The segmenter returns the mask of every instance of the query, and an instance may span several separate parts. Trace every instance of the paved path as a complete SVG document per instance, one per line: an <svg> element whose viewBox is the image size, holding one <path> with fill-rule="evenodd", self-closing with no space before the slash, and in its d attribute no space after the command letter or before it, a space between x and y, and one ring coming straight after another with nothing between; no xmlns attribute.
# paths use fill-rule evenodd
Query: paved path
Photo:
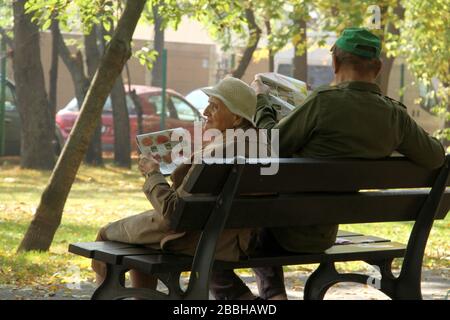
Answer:
<svg viewBox="0 0 450 320"><path fill-rule="evenodd" d="M90 282L82 282L79 289L71 289L64 287L49 294L46 289L37 287L29 288L16 288L12 286L0 285L0 300L11 300L15 299L20 300L27 299L38 300L36 299L55 300L68 300L89 299L95 288L94 284ZM450 299L450 270L427 271L423 271L422 280L422 286L423 296L425 300L436 299ZM342 283L335 286L329 290L325 298L337 300L381 300L388 299L386 296L370 286L346 283ZM286 286L288 289L288 298L291 300L303 299L303 291L305 282L309 273L297 271L295 272L287 272L285 275ZM257 291L255 280L253 276L241 276L256 295ZM181 281L185 282L188 280L184 279Z"/></svg>

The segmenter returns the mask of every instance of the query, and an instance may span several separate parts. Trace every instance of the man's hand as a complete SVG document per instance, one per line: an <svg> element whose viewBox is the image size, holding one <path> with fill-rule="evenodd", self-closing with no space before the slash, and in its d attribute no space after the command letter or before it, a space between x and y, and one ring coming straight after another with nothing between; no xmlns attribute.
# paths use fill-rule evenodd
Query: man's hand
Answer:
<svg viewBox="0 0 450 320"><path fill-rule="evenodd" d="M156 171L159 171L160 167L158 162L154 159L152 155L150 153L145 155L141 154L140 157L138 167L140 171L144 176L149 173Z"/></svg>
<svg viewBox="0 0 450 320"><path fill-rule="evenodd" d="M255 76L255 80L251 83L251 86L254 90L256 94L256 95L261 94L268 94L270 89L269 86L265 85L258 76Z"/></svg>

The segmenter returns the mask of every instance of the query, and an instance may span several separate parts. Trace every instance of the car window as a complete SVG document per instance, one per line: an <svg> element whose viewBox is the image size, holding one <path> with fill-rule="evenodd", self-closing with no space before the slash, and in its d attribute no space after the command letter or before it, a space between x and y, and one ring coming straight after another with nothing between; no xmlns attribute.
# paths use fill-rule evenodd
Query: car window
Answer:
<svg viewBox="0 0 450 320"><path fill-rule="evenodd" d="M69 111L74 112L79 111L78 104L78 102L76 98L73 98L64 108L65 111Z"/></svg>
<svg viewBox="0 0 450 320"><path fill-rule="evenodd" d="M126 102L129 114L134 114L136 113L135 108L134 102L133 102L131 97L127 94L126 97ZM112 112L112 101L109 95L104 106L103 111L110 112Z"/></svg>
<svg viewBox="0 0 450 320"><path fill-rule="evenodd" d="M188 121L194 121L199 120L198 114L193 110L193 108L184 101L178 97L172 96L171 98L174 106L176 110L178 117L179 120Z"/></svg>
<svg viewBox="0 0 450 320"><path fill-rule="evenodd" d="M185 96L185 99L201 113L205 110L208 105L209 101L208 103L209 98L202 90L198 89L197 89ZM211 87L207 87L205 88L209 88Z"/></svg>
<svg viewBox="0 0 450 320"><path fill-rule="evenodd" d="M155 111L156 115L160 116L162 111L162 96L160 95L153 95L148 98L149 103L155 108ZM171 117L170 108L170 106L167 100L166 101L166 117Z"/></svg>
<svg viewBox="0 0 450 320"><path fill-rule="evenodd" d="M8 85L6 85L5 89L5 110L8 111L12 111L16 110L16 103L14 94L12 88Z"/></svg>
<svg viewBox="0 0 450 320"><path fill-rule="evenodd" d="M77 112L79 109L78 102L76 98L73 98L64 108L65 111ZM129 95L126 95L126 101L128 109L129 114L135 114L135 108L134 103ZM108 97L103 108L103 111L110 112L112 112L112 105L110 96L108 96Z"/></svg>

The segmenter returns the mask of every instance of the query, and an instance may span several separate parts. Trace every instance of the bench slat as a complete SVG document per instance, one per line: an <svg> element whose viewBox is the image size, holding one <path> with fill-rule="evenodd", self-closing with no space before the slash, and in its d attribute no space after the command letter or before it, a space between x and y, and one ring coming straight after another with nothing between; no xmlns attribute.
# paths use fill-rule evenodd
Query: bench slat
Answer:
<svg viewBox="0 0 450 320"><path fill-rule="evenodd" d="M76 243L69 245L69 252L115 265L121 264L123 259L125 256L154 255L158 259L159 263L171 261L174 259L175 254L166 254L162 255L160 250L135 245L111 241L105 241L101 242L96 242ZM348 245L349 240L351 244L364 243L386 242L390 241L379 237L358 235L357 233L345 232L339 232L345 236L340 236L340 239L346 243L340 243L336 245ZM165 260L161 260L163 256ZM188 261L191 261L190 256Z"/></svg>
<svg viewBox="0 0 450 320"><path fill-rule="evenodd" d="M121 264L123 257L128 256L158 254L162 253L158 250L142 247L135 247L131 248L116 249L105 251L95 251L93 258L107 263L114 264Z"/></svg>
<svg viewBox="0 0 450 320"><path fill-rule="evenodd" d="M309 159L305 158L289 159L279 159L279 168L276 175L261 175L260 168L265 166L260 164L245 165L241 180L238 189L238 194L272 192L287 193L298 192L335 191L339 192L366 189L422 188L431 186L434 181L439 169L432 170L426 169L415 164L403 157L394 157L381 160L338 159ZM202 193L209 194L218 194L222 187L231 168L231 165L215 164L208 165L204 164L197 164L194 169L191 176L185 186L185 191L194 194Z"/></svg>
<svg viewBox="0 0 450 320"><path fill-rule="evenodd" d="M158 250L142 246L112 241L99 241L97 242L93 242L75 243L69 245L69 252L89 258L99 260L107 263L116 264L120 264L123 257L128 255L157 254L162 253Z"/></svg>
<svg viewBox="0 0 450 320"><path fill-rule="evenodd" d="M107 241L99 241L95 242L90 242L74 243L69 245L69 252L82 256L89 258L93 258L96 251L107 251L126 248L132 248L136 246L136 245L117 242Z"/></svg>
<svg viewBox="0 0 450 320"><path fill-rule="evenodd" d="M337 237L347 237L360 236L363 234L352 232L351 232L343 230L338 230Z"/></svg>
<svg viewBox="0 0 450 320"><path fill-rule="evenodd" d="M403 257L405 250L405 245L394 242L385 242L381 243L341 245L336 245L326 251L326 253L316 254L297 254L259 258L252 258L235 262L228 262L218 261L214 264L214 268L219 269L229 269L246 268L276 265L291 265L315 263L347 261L376 259L381 258L385 259ZM149 273L155 273L173 271L189 271L192 263L192 257L181 255L141 255L139 256L128 256L123 258L122 264L131 269L137 269Z"/></svg>
<svg viewBox="0 0 450 320"><path fill-rule="evenodd" d="M390 240L375 236L367 236L362 235L358 236L354 236L346 237L338 236L336 240L336 245L344 245L355 244L370 243L374 243L389 242Z"/></svg>
<svg viewBox="0 0 450 320"><path fill-rule="evenodd" d="M239 197L234 200L226 228L240 228L304 226L330 224L345 224L379 222L415 221L420 208L430 191L423 189L416 190L395 190L372 192L346 193L306 193L291 195L281 195L277 197ZM216 198L211 196L196 196L192 195L183 198L171 221L171 228L178 231L183 230L202 230L209 215L215 204ZM443 197L441 207L434 219L444 219L450 207L450 191L446 191Z"/></svg>

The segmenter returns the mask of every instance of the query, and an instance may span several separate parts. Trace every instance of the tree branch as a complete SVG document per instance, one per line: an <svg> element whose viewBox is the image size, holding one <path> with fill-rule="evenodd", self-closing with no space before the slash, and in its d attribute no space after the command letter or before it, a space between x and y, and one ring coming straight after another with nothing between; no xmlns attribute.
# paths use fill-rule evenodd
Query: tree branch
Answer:
<svg viewBox="0 0 450 320"><path fill-rule="evenodd" d="M256 22L253 10L251 7L245 9L246 19L249 25L250 35L247 46L237 68L232 72L232 77L240 78L244 75L247 68L251 61L253 54L257 47L261 34L261 30L256 23Z"/></svg>
<svg viewBox="0 0 450 320"><path fill-rule="evenodd" d="M57 41L59 50L59 54L70 73L74 84L75 90L75 94L79 104L81 104L84 99L85 94L87 90L87 86L89 85L89 81L84 72L82 54L78 50L75 56L71 53L65 42L59 29L55 31L55 41Z"/></svg>

